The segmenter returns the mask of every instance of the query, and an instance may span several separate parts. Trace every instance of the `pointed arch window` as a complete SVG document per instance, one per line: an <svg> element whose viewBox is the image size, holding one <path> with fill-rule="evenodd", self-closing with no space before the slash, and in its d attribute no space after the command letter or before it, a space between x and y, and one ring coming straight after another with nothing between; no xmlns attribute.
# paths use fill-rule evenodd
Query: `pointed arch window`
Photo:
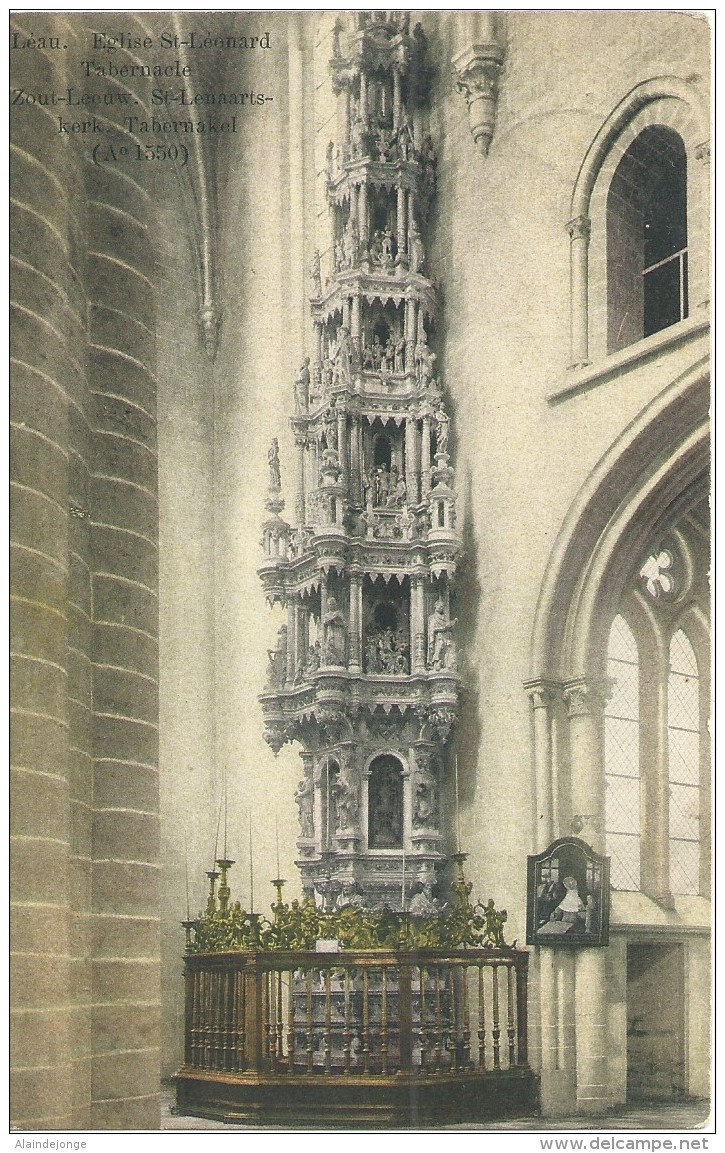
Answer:
<svg viewBox="0 0 725 1153"><path fill-rule="evenodd" d="M669 832L670 889L673 894L693 895L700 891L700 679L694 650L685 632L681 629L672 636L669 653L668 702Z"/></svg>
<svg viewBox="0 0 725 1153"><path fill-rule="evenodd" d="M613 352L666 328L688 316L687 156L684 144L678 133L662 125L652 125L644 129L630 145L618 165L611 182L607 198L607 308L608 352Z"/></svg>
<svg viewBox="0 0 725 1153"><path fill-rule="evenodd" d="M636 642L631 630L622 616L618 615L613 622L609 636L607 670L613 690L605 711L605 805L606 849L611 858L611 884L614 889L639 890L641 882L641 785L640 762L639 656Z"/></svg>

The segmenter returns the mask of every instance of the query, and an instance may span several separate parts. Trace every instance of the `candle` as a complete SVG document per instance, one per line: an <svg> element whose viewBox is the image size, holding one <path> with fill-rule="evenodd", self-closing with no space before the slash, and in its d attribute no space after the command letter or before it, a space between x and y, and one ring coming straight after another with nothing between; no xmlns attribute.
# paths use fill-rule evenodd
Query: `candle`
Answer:
<svg viewBox="0 0 725 1153"><path fill-rule="evenodd" d="M227 860L227 774L226 767L225 765L224 774L224 855L224 859Z"/></svg>
<svg viewBox="0 0 725 1153"><path fill-rule="evenodd" d="M406 864L405 847L403 842L402 861L402 873L401 896L401 910L405 911L405 882Z"/></svg>
<svg viewBox="0 0 725 1153"><path fill-rule="evenodd" d="M188 848L187 833L185 825L184 827L185 861L186 898L186 918L188 922L190 919L190 909L189 886Z"/></svg>
<svg viewBox="0 0 725 1153"><path fill-rule="evenodd" d="M459 794L458 764L457 751L454 757L455 779L455 807L456 829L456 850L459 854L461 850L460 821Z"/></svg>
<svg viewBox="0 0 725 1153"><path fill-rule="evenodd" d="M249 815L249 861L250 883L250 913L254 913L254 891L253 868L253 854L252 831L252 813L250 808Z"/></svg>
<svg viewBox="0 0 725 1153"><path fill-rule="evenodd" d="M217 823L213 858L212 865L212 870L215 870L217 856L219 832L221 820L223 800L221 800L220 803Z"/></svg>
<svg viewBox="0 0 725 1153"><path fill-rule="evenodd" d="M276 851L276 865L277 869L276 876L278 880L281 876L280 867L279 844L278 815L275 811L275 829Z"/></svg>

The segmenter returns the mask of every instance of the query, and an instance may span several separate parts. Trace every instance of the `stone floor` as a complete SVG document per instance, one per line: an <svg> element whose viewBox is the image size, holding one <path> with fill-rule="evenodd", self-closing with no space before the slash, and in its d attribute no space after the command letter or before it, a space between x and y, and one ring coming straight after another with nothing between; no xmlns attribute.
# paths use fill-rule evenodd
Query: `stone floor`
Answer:
<svg viewBox="0 0 725 1153"><path fill-rule="evenodd" d="M686 1102L623 1108L605 1118L588 1121L585 1127L581 1117L543 1119L539 1117L506 1120L473 1126L463 1125L446 1127L451 1130L464 1130L529 1131L556 1132L569 1130L598 1131L624 1130L651 1131L683 1131L706 1128L714 1132L714 1118L711 1114L711 1102L696 1100ZM173 1092L165 1091L162 1097L162 1130L200 1130L253 1131L242 1125L234 1125L194 1118L173 1115L171 1111L174 1101Z"/></svg>

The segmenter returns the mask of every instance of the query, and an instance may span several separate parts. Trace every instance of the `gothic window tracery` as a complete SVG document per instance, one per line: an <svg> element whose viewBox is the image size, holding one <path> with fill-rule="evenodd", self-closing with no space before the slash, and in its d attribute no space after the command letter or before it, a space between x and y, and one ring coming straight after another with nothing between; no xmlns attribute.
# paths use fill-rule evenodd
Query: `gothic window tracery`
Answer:
<svg viewBox="0 0 725 1153"><path fill-rule="evenodd" d="M611 857L611 881L614 889L645 892L666 902L676 896L699 894L706 889L706 851L702 842L702 829L707 827L708 760L703 741L704 720L708 712L707 683L700 672L707 659L707 625L697 603L706 593L706 551L700 531L700 517L683 518L673 533L689 556L678 556L673 546L656 548L638 567L636 578L624 595L609 632L606 664L611 693L604 713L605 813L606 851ZM674 571L691 574L680 590L671 578Z"/></svg>
<svg viewBox="0 0 725 1153"><path fill-rule="evenodd" d="M672 636L669 653L668 708L669 835L670 885L673 893L694 894L699 893L700 854L700 681L695 653L686 633L681 629Z"/></svg>
<svg viewBox="0 0 725 1153"><path fill-rule="evenodd" d="M613 623L609 636L607 670L613 689L605 711L605 797L606 849L611 858L611 884L616 889L636 890L640 889L641 807L639 689L639 656L636 642L631 630L622 616L618 614Z"/></svg>

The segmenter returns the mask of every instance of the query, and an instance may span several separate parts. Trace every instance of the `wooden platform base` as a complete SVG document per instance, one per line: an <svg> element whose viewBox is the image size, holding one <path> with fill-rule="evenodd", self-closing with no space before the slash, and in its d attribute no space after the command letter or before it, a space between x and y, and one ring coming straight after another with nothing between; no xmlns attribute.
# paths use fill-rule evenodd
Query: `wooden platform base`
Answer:
<svg viewBox="0 0 725 1153"><path fill-rule="evenodd" d="M469 1072L423 1076L400 1074L389 1077L360 1077L325 1075L305 1076L212 1073L182 1068L176 1076L177 1098L175 1113L254 1126L272 1125L293 1128L335 1129L346 1128L409 1128L438 1127L460 1123L489 1122L498 1118L535 1115L538 1111L538 1078L529 1068L520 1067L513 1070L483 1073Z"/></svg>

